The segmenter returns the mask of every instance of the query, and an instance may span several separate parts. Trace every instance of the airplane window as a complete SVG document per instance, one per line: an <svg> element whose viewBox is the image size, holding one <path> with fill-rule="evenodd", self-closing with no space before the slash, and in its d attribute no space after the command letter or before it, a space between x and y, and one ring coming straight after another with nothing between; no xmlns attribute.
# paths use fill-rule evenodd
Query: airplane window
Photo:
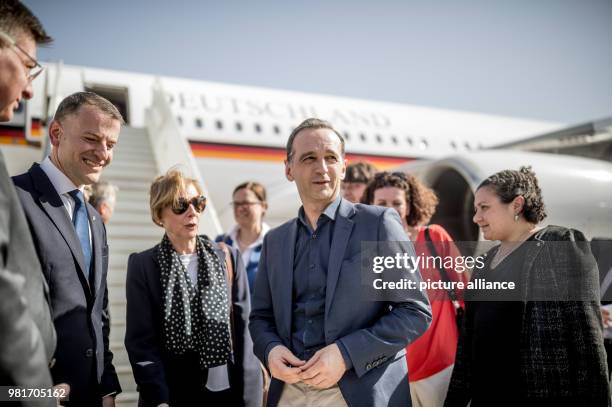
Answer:
<svg viewBox="0 0 612 407"><path fill-rule="evenodd" d="M413 141L411 137L409 136L408 135L405 139L407 143L411 146L413 145Z"/></svg>
<svg viewBox="0 0 612 407"><path fill-rule="evenodd" d="M457 150L457 145L455 141L451 141L450 144L451 147L455 150Z"/></svg>
<svg viewBox="0 0 612 407"><path fill-rule="evenodd" d="M215 123L218 130L219 128L219 130L223 129L223 122L221 120L217 120Z"/></svg>
<svg viewBox="0 0 612 407"><path fill-rule="evenodd" d="M350 139L350 134L348 132L344 132L343 135L344 139L347 141L351 140Z"/></svg>
<svg viewBox="0 0 612 407"><path fill-rule="evenodd" d="M183 121L181 116L177 116L176 119L179 125L181 126L183 125Z"/></svg>
<svg viewBox="0 0 612 407"><path fill-rule="evenodd" d="M262 129L260 124L258 123L257 122L254 126L254 128L257 133L261 133Z"/></svg>
<svg viewBox="0 0 612 407"><path fill-rule="evenodd" d="M392 135L391 138L392 143L394 144L398 144L398 140L396 136L394 135Z"/></svg>
<svg viewBox="0 0 612 407"><path fill-rule="evenodd" d="M201 128L203 127L203 123L202 119L198 118L196 118L195 121L195 125L197 128ZM181 122L182 122L182 120L178 120Z"/></svg>
<svg viewBox="0 0 612 407"><path fill-rule="evenodd" d="M464 144L464 145L467 150L471 150L471 144L470 146L469 142L466 141Z"/></svg>
<svg viewBox="0 0 612 407"><path fill-rule="evenodd" d="M428 144L426 140L425 139L421 139L420 144L419 142L419 147L422 149L426 149L428 146Z"/></svg>
<svg viewBox="0 0 612 407"><path fill-rule="evenodd" d="M376 141L380 144L381 144L383 140L381 135L379 134L377 134L375 138L376 138Z"/></svg>
<svg viewBox="0 0 612 407"><path fill-rule="evenodd" d="M365 134L363 133L361 133L360 136L361 141L366 142L367 140L367 138Z"/></svg>
<svg viewBox="0 0 612 407"><path fill-rule="evenodd" d="M273 128L274 133L278 135L280 134L280 127L278 125L274 125Z"/></svg>
<svg viewBox="0 0 612 407"><path fill-rule="evenodd" d="M237 131L242 131L242 124L240 122L236 122L235 125Z"/></svg>

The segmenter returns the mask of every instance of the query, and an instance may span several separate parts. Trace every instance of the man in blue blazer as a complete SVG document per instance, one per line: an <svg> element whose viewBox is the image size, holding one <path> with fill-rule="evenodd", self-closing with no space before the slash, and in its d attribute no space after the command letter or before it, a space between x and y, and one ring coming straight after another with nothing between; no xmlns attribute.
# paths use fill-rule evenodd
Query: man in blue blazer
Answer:
<svg viewBox="0 0 612 407"><path fill-rule="evenodd" d="M13 179L31 231L45 278L50 288L50 303L57 335L56 361L51 370L54 383L67 383L70 387L69 406L114 406L114 396L121 391L109 348L109 324L107 286L108 249L105 229L100 216L93 207L85 202L82 192L84 186L98 181L102 171L111 161L113 148L117 141L123 119L117 109L107 100L93 93L81 92L69 96L61 102L49 127L49 136L53 147L50 155L40 165L35 164L25 173Z"/></svg>
<svg viewBox="0 0 612 407"><path fill-rule="evenodd" d="M295 181L303 205L296 218L269 232L265 238L254 291L250 327L255 353L269 369L273 379L269 391L268 406L294 406L309 405L314 401L318 407L335 406L410 406L410 396L404 347L425 332L431 320L431 312L426 295L418 290L406 290L396 293L392 301L371 301L361 295L363 281L360 269L362 262L362 242L394 242L404 252L414 256L414 250L403 230L398 214L392 209L350 203L340 197L340 184L345 175L344 142L339 133L327 122L317 119L307 119L292 132L287 144L286 176L289 181ZM420 277L418 271L401 273L401 277L418 285Z"/></svg>

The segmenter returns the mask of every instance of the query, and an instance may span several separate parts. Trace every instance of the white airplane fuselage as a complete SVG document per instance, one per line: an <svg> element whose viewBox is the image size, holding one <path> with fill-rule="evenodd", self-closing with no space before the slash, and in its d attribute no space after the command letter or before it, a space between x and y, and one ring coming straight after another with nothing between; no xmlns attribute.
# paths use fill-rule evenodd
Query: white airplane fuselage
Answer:
<svg viewBox="0 0 612 407"><path fill-rule="evenodd" d="M229 204L234 186L246 180L257 180L268 188L270 207L267 216L270 223L277 224L295 215L300 202L295 189L285 178L283 167L286 140L293 128L306 118L317 117L330 121L345 138L348 161L368 160L381 169L397 168L415 160L435 160L450 156L471 156L473 152L505 142L520 140L558 129L562 124L424 107L251 87L57 64L48 64L45 75L33 83L35 95L28 105L27 114L18 115L13 124L32 120L31 134L26 138L22 127L0 126L0 147L9 153L9 171L15 173L26 169L32 161L41 159L41 148L32 146L44 141L44 126L62 98L76 91L89 90L99 93L117 104L131 127L148 127L157 118L146 112L154 102L154 88L165 94L165 104L171 113L176 140L186 141L214 202L223 228L227 229L234 221ZM515 166L535 163L518 160Z"/></svg>

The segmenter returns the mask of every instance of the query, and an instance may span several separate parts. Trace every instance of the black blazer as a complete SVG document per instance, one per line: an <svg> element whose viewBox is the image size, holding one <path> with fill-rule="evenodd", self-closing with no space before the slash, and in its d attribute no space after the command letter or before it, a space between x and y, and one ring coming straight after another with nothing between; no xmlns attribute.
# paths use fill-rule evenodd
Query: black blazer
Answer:
<svg viewBox="0 0 612 407"><path fill-rule="evenodd" d="M202 406L206 401L203 394L198 391L207 378L207 372L200 371L197 356L176 357L168 354L162 346L163 306L159 264L157 260L159 245L143 252L129 255L126 287L127 297L127 320L125 343L140 395L139 406L156 406L161 403L168 403L172 406L183 405L193 405L195 396ZM234 348L233 362L229 366L229 376L231 389L236 401L231 405L255 407L262 405L262 380L260 364L253 353L253 345L247 326L250 309L250 297L246 272L239 255L231 248L234 270L234 280L231 285L233 340ZM213 243L221 262L225 265L225 256L223 250Z"/></svg>
<svg viewBox="0 0 612 407"><path fill-rule="evenodd" d="M89 405L103 396L114 392L119 393L121 389L112 361L113 356L109 349L109 330L108 297L106 281L108 264L108 248L106 240L106 231L99 215L91 205L87 204L87 208L92 236L93 264L90 281L85 277L83 264L84 260L77 234L58 194L47 176L38 164L34 164L28 172L13 178L16 188L27 218L37 252L50 293L50 304L57 334L56 362L51 371L54 383L66 382L71 386L70 399L72 405Z"/></svg>

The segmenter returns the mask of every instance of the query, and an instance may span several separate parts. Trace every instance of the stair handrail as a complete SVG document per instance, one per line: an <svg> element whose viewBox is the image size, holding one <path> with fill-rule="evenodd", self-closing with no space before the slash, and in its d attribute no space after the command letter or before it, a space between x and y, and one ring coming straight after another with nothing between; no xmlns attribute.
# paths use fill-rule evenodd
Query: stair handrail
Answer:
<svg viewBox="0 0 612 407"><path fill-rule="evenodd" d="M153 84L152 95L152 103L145 113L145 121L158 170L164 174L168 169L179 166L182 172L198 181L203 188L205 194L208 198L206 210L200 224L200 231L207 233L212 238L223 232L212 198L208 193L208 189L200 172L187 139L181 135L180 128L167 100L161 81L157 78Z"/></svg>
<svg viewBox="0 0 612 407"><path fill-rule="evenodd" d="M54 64L54 74L52 86L49 86L49 82L50 72L47 68L45 87L45 92L48 97L44 99L48 101L44 113L44 117L41 118L41 131L42 159L46 158L50 153L51 145L48 133L48 128L50 121L53 117L60 102L59 86L63 67L63 61L61 60Z"/></svg>

